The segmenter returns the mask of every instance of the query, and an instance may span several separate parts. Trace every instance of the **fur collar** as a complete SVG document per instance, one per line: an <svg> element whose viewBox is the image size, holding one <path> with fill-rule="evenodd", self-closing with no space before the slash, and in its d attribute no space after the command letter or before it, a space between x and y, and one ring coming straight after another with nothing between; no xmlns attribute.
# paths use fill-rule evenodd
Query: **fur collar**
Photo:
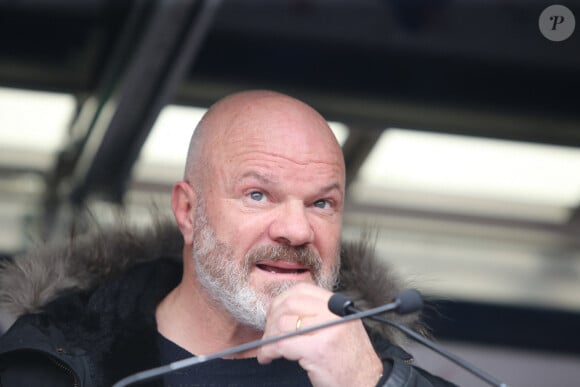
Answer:
<svg viewBox="0 0 580 387"><path fill-rule="evenodd" d="M66 244L40 246L31 252L0 264L0 333L8 328L20 315L42 311L43 306L52 301L65 291L73 289L90 289L118 276L129 268L141 263L164 257L164 259L181 260L182 244L182 237L176 226L169 222L160 222L153 227L145 229L132 229L128 227L115 227L111 229L100 229L85 235L71 237ZM342 264L338 289L352 298L358 308L365 309L390 302L404 285L401 279L397 278L385 262L378 259L369 245L369 238L364 236L359 243L344 243L341 252ZM403 335L384 325L370 325L395 344L404 344ZM417 314L407 316L389 316L422 331Z"/></svg>

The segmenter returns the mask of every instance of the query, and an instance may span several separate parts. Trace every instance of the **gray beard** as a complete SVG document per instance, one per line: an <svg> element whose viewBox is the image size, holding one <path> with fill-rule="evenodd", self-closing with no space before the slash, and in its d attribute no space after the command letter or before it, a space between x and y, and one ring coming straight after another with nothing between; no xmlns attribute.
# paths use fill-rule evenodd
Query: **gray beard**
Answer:
<svg viewBox="0 0 580 387"><path fill-rule="evenodd" d="M198 278L201 285L214 302L222 307L236 320L243 325L249 326L259 331L264 331L267 312L272 299L295 285L298 281L293 280L277 281L268 283L261 289L254 289L249 282L250 271L256 262L261 259L287 259L289 255L294 260L311 266L316 284L331 291L337 282L339 267L339 256L337 247L337 262L329 273L323 273L321 259L313 250L302 248L298 250L287 246L264 248L249 252L241 263L234 260L234 252L232 248L218 239L206 216L204 202L200 201L195 210L192 253Z"/></svg>

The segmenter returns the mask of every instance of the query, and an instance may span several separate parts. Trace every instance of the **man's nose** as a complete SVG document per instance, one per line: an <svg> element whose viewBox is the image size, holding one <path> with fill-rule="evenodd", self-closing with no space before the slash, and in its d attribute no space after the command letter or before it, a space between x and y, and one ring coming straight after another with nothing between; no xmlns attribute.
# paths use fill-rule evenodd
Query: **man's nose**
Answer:
<svg viewBox="0 0 580 387"><path fill-rule="evenodd" d="M307 210L301 202L296 201L285 203L281 206L270 226L270 238L276 242L290 246L301 246L313 242L314 237L314 233L308 217Z"/></svg>

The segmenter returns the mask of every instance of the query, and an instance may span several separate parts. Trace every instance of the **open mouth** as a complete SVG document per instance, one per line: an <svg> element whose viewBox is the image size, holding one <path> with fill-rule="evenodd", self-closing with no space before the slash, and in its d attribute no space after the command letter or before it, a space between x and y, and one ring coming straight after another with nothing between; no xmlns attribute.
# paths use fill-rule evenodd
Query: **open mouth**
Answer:
<svg viewBox="0 0 580 387"><path fill-rule="evenodd" d="M259 269L272 273L279 274L300 274L305 273L309 271L307 268L297 267L288 267L276 266L260 263L256 265Z"/></svg>

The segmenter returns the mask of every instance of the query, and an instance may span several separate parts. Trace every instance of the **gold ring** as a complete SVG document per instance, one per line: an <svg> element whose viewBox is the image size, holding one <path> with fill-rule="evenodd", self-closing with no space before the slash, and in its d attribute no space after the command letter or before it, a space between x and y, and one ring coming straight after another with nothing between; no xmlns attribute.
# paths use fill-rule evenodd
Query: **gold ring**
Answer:
<svg viewBox="0 0 580 387"><path fill-rule="evenodd" d="M302 323L302 318L299 316L296 322L296 330L297 332L300 328Z"/></svg>

